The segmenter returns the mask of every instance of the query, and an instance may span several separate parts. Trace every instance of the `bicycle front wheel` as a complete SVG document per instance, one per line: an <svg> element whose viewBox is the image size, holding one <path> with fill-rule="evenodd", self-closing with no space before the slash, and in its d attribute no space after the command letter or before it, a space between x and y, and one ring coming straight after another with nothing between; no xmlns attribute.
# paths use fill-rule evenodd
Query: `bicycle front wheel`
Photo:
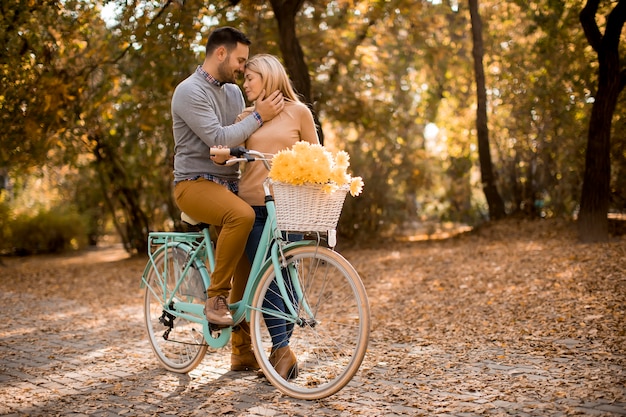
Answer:
<svg viewBox="0 0 626 417"><path fill-rule="evenodd" d="M191 267L180 284L177 292L173 298L172 293L180 279L186 263L187 251L178 247L171 246L163 249L155 257L146 279L146 287L144 299L144 317L151 347L160 363L168 370L180 373L186 373L197 367L204 357L207 350L207 346L204 339L202 325L177 316L171 312L171 305L177 301L203 303L204 285L198 270ZM171 298L173 303L167 303Z"/></svg>
<svg viewBox="0 0 626 417"><path fill-rule="evenodd" d="M370 324L369 306L364 286L357 272L346 259L336 252L324 247L307 246L294 248L284 253L286 264L281 272L283 277L276 276L274 268L269 268L260 281L254 295L251 316L251 331L257 360L266 378L280 391L295 398L309 400L324 398L336 393L348 383L358 370L365 355L369 338ZM271 351L284 347L286 343L297 358L297 376L290 374L286 380L279 375L270 362Z"/></svg>

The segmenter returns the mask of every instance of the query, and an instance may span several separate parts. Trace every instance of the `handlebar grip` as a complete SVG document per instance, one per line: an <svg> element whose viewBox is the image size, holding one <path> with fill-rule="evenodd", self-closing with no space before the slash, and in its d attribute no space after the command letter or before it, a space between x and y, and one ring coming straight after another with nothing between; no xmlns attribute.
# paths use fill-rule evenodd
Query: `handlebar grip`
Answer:
<svg viewBox="0 0 626 417"><path fill-rule="evenodd" d="M210 147L210 156L220 156L231 157L229 156L239 157L243 156L247 151L244 147L240 146L231 148L226 148Z"/></svg>
<svg viewBox="0 0 626 417"><path fill-rule="evenodd" d="M223 148L211 147L210 150L210 155L213 156L226 156L226 157L230 156L230 149L228 148Z"/></svg>

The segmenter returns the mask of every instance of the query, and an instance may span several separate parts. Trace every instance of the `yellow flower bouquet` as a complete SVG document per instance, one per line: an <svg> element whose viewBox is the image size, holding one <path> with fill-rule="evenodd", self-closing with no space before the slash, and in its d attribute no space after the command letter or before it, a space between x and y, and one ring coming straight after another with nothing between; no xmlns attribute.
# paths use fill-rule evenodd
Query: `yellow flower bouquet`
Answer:
<svg viewBox="0 0 626 417"><path fill-rule="evenodd" d="M268 176L273 189L276 211L277 224L280 230L324 232L329 232L329 243L334 241L334 233L348 190L352 196L360 195L364 184L361 177L352 177L347 171L349 164L349 155L343 150L334 155L322 146L301 141L296 143L291 149L280 151L273 157L270 171Z"/></svg>
<svg viewBox="0 0 626 417"><path fill-rule="evenodd" d="M352 177L347 171L349 164L349 154L344 151L339 151L335 156L323 146L302 141L298 141L292 148L278 152L273 158L269 178L274 181L293 185L314 184L320 184L326 192L331 193L342 187L347 185L352 196L360 195L364 184L361 177Z"/></svg>

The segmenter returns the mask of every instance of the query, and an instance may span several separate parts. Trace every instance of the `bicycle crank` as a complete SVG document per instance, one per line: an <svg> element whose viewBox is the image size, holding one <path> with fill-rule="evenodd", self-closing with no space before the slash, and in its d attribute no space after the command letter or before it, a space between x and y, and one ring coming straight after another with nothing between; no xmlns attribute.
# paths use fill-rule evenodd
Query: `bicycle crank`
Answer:
<svg viewBox="0 0 626 417"><path fill-rule="evenodd" d="M212 338L217 339L221 336L222 332L222 330L226 327L209 322L209 326L210 334Z"/></svg>

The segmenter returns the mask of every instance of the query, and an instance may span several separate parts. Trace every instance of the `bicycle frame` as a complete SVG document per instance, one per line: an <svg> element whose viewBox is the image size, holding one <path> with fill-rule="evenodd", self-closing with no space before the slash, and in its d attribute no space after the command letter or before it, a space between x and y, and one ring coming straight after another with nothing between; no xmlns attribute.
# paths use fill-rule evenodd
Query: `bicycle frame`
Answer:
<svg viewBox="0 0 626 417"><path fill-rule="evenodd" d="M309 240L304 240L288 243L284 243L281 235L276 225L276 215L274 199L272 199L267 181L264 185L264 189L266 196L266 206L268 213L268 217L264 227L256 254L251 267L251 270L242 300L236 304L238 307L233 317L235 322L239 322L242 317L242 313L245 313L246 321L250 319L250 308L249 304L252 300L253 295L258 283L266 270L273 266L276 272L276 277L282 277L277 280L277 284L281 292L281 296L286 297L287 293L284 282L284 277L280 272L282 269L281 257L283 252L293 247L310 245L315 241ZM291 314L295 316L296 313L291 304L287 304ZM296 288L296 294L301 297L302 293L300 288ZM282 317L288 320L296 321L288 317ZM292 280L297 286L297 280Z"/></svg>
<svg viewBox="0 0 626 417"><path fill-rule="evenodd" d="M184 267L168 299L162 299L164 312L202 325L204 338L207 344L214 348L221 348L228 343L232 329L230 327L221 329L218 333L212 332L203 312L204 305L175 299L182 283L191 268L196 268L203 280L204 288L208 288L210 281L210 272L215 268L215 254L208 228L204 228L199 232L150 232L148 242L149 261L142 276L141 286L145 288L148 274L152 268L156 269L155 258L163 252L167 262L168 248L179 247L186 253L191 255L185 260ZM239 323L244 320L250 320L251 303L258 283L268 268L273 267L276 272L277 284L282 296L287 300L287 291L282 272L282 253L293 247L317 244L314 240L303 240L295 242L285 242L277 228L275 207L268 185L264 183L268 216L250 272L242 300L230 305L234 322ZM297 314L292 305L288 303L289 314L280 315L282 318L295 323ZM298 284L298 280L294 279L296 295L302 299L302 291ZM159 284L165 288L166 283L161 279ZM303 308L310 313L309 307L304 303ZM167 277L168 271L164 269L163 274ZM165 295L169 291L160 291ZM206 262L210 267L207 271ZM156 292L150 288L156 297ZM273 312L276 316L281 313ZM166 268L170 264L165 262Z"/></svg>

